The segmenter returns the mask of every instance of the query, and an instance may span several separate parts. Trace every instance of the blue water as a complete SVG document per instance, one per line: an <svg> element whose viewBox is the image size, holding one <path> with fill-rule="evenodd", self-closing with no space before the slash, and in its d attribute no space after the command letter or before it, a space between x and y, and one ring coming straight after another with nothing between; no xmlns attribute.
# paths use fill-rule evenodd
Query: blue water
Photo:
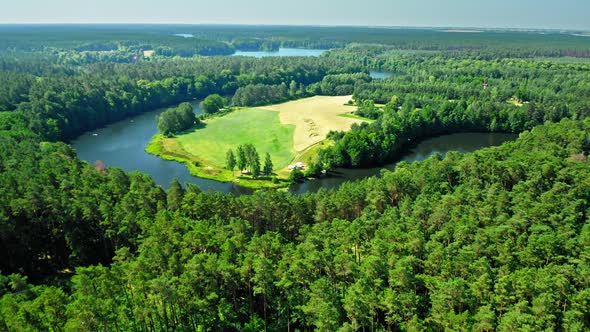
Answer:
<svg viewBox="0 0 590 332"><path fill-rule="evenodd" d="M285 48L279 48L279 51L237 51L232 56L245 56L258 58L267 57L277 57L300 56L310 56L317 57L321 55L326 50L314 49L307 49Z"/></svg>
<svg viewBox="0 0 590 332"><path fill-rule="evenodd" d="M392 75L392 73L377 71L370 71L370 76L374 79L386 79L391 77Z"/></svg>
<svg viewBox="0 0 590 332"><path fill-rule="evenodd" d="M174 161L168 161L149 154L144 150L157 132L156 117L166 109L160 109L141 114L132 118L120 121L99 129L87 132L70 143L76 150L79 158L93 164L97 159L105 163L107 167L117 167L129 171L139 171L151 175L155 182L167 189L174 178L178 178L182 184L193 183L197 185L203 190L211 190L225 192L231 192L236 194L251 193L249 189L239 187L232 183L224 183L192 176L188 171L185 165ZM196 115L204 113L196 101L191 104Z"/></svg>

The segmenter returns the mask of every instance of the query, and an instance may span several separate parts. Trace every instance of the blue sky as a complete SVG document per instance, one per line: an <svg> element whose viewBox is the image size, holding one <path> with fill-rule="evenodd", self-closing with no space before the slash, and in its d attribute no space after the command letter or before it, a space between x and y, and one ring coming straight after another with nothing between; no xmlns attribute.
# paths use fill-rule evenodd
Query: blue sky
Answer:
<svg viewBox="0 0 590 332"><path fill-rule="evenodd" d="M0 23L180 23L267 24L330 25L424 26L451 26L474 27L578 29L590 30L590 0L560 0L556 1L538 0L325 0L169 0L162 1L142 0L1 0Z"/></svg>

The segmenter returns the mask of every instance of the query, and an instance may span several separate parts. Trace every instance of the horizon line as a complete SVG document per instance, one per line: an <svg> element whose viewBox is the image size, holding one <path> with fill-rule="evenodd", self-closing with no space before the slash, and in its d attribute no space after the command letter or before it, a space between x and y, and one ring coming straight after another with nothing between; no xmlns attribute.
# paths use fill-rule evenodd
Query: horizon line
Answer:
<svg viewBox="0 0 590 332"><path fill-rule="evenodd" d="M505 30L528 31L579 31L590 32L590 28L561 28L521 27L479 26L461 26L427 25L377 25L355 24L299 24L293 23L289 24L267 23L208 23L164 22L12 22L8 23L4 22L0 22L0 26L7 26L30 25L34 26L53 25L101 25L106 26L110 25L163 26L233 26L272 27L313 27L322 28L339 27L362 28L389 29L468 29L491 30Z"/></svg>

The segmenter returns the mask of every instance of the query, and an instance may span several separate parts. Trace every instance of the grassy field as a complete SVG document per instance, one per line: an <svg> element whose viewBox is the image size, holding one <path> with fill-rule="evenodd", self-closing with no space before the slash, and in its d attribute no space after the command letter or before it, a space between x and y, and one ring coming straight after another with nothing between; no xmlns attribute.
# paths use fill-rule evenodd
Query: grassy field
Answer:
<svg viewBox="0 0 590 332"><path fill-rule="evenodd" d="M346 106L345 103L352 99L352 96L317 96L309 98L301 99L280 104L262 107L262 109L279 112L281 123L295 125L294 148L295 152L300 152L312 146L325 139L327 134L332 130L337 131L344 131L349 130L352 124L362 122L361 120L352 118L342 117L339 115L352 112L350 106Z"/></svg>
<svg viewBox="0 0 590 332"><path fill-rule="evenodd" d="M276 169L287 167L295 155L293 148L294 126L281 124L278 113L257 109L245 109L233 112L224 116L208 120L203 127L184 134L177 137L177 140L184 149L191 154L197 156L218 167L223 167L225 163L226 151L231 148L235 150L240 144L253 144L263 159L265 153L269 152Z"/></svg>
<svg viewBox="0 0 590 332"><path fill-rule="evenodd" d="M345 118L347 118L364 121L369 122L373 122L374 120L356 115L351 113L346 113L338 115Z"/></svg>
<svg viewBox="0 0 590 332"><path fill-rule="evenodd" d="M262 162L266 153L270 153L276 174L281 180L289 176L288 165L300 161L306 164L316 159L318 150L331 142L326 141L326 135L331 130L348 130L352 124L367 121L350 115L351 107L344 105L352 96L327 97L319 96L266 107L237 110L225 115L209 119L197 127L173 138L165 138L160 135L155 136L146 151L160 157L185 163L192 175L226 182L233 181L252 188L277 187L284 186L285 182L272 183L271 178L254 178L224 169L226 154L229 148L235 150L241 144L253 144L259 153Z"/></svg>

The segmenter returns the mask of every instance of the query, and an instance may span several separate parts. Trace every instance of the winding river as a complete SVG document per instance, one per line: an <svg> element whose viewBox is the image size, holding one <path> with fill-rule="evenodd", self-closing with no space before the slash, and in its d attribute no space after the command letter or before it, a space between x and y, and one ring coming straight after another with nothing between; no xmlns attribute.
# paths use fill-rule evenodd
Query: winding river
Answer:
<svg viewBox="0 0 590 332"><path fill-rule="evenodd" d="M86 133L71 142L81 159L93 163L97 160L103 161L107 166L118 167L128 171L133 171L137 170L151 175L157 184L167 188L174 177L178 178L183 183L194 183L206 191L210 190L231 193L238 195L252 193L250 189L240 187L232 183L224 183L195 177L190 174L184 165L173 161L167 161L143 151L157 131L155 118L165 109L158 109ZM444 154L448 151L470 152L484 147L499 145L506 141L515 139L517 135L496 133L461 133L430 138L422 141L406 152L400 160L409 162L423 160L435 153ZM346 169L336 170L331 176L317 180L291 186L290 191L294 193L314 192L322 188L336 188L344 182L380 174L381 168L394 169L395 163L383 167L368 169ZM193 101L193 109L196 115L202 113L197 101Z"/></svg>

